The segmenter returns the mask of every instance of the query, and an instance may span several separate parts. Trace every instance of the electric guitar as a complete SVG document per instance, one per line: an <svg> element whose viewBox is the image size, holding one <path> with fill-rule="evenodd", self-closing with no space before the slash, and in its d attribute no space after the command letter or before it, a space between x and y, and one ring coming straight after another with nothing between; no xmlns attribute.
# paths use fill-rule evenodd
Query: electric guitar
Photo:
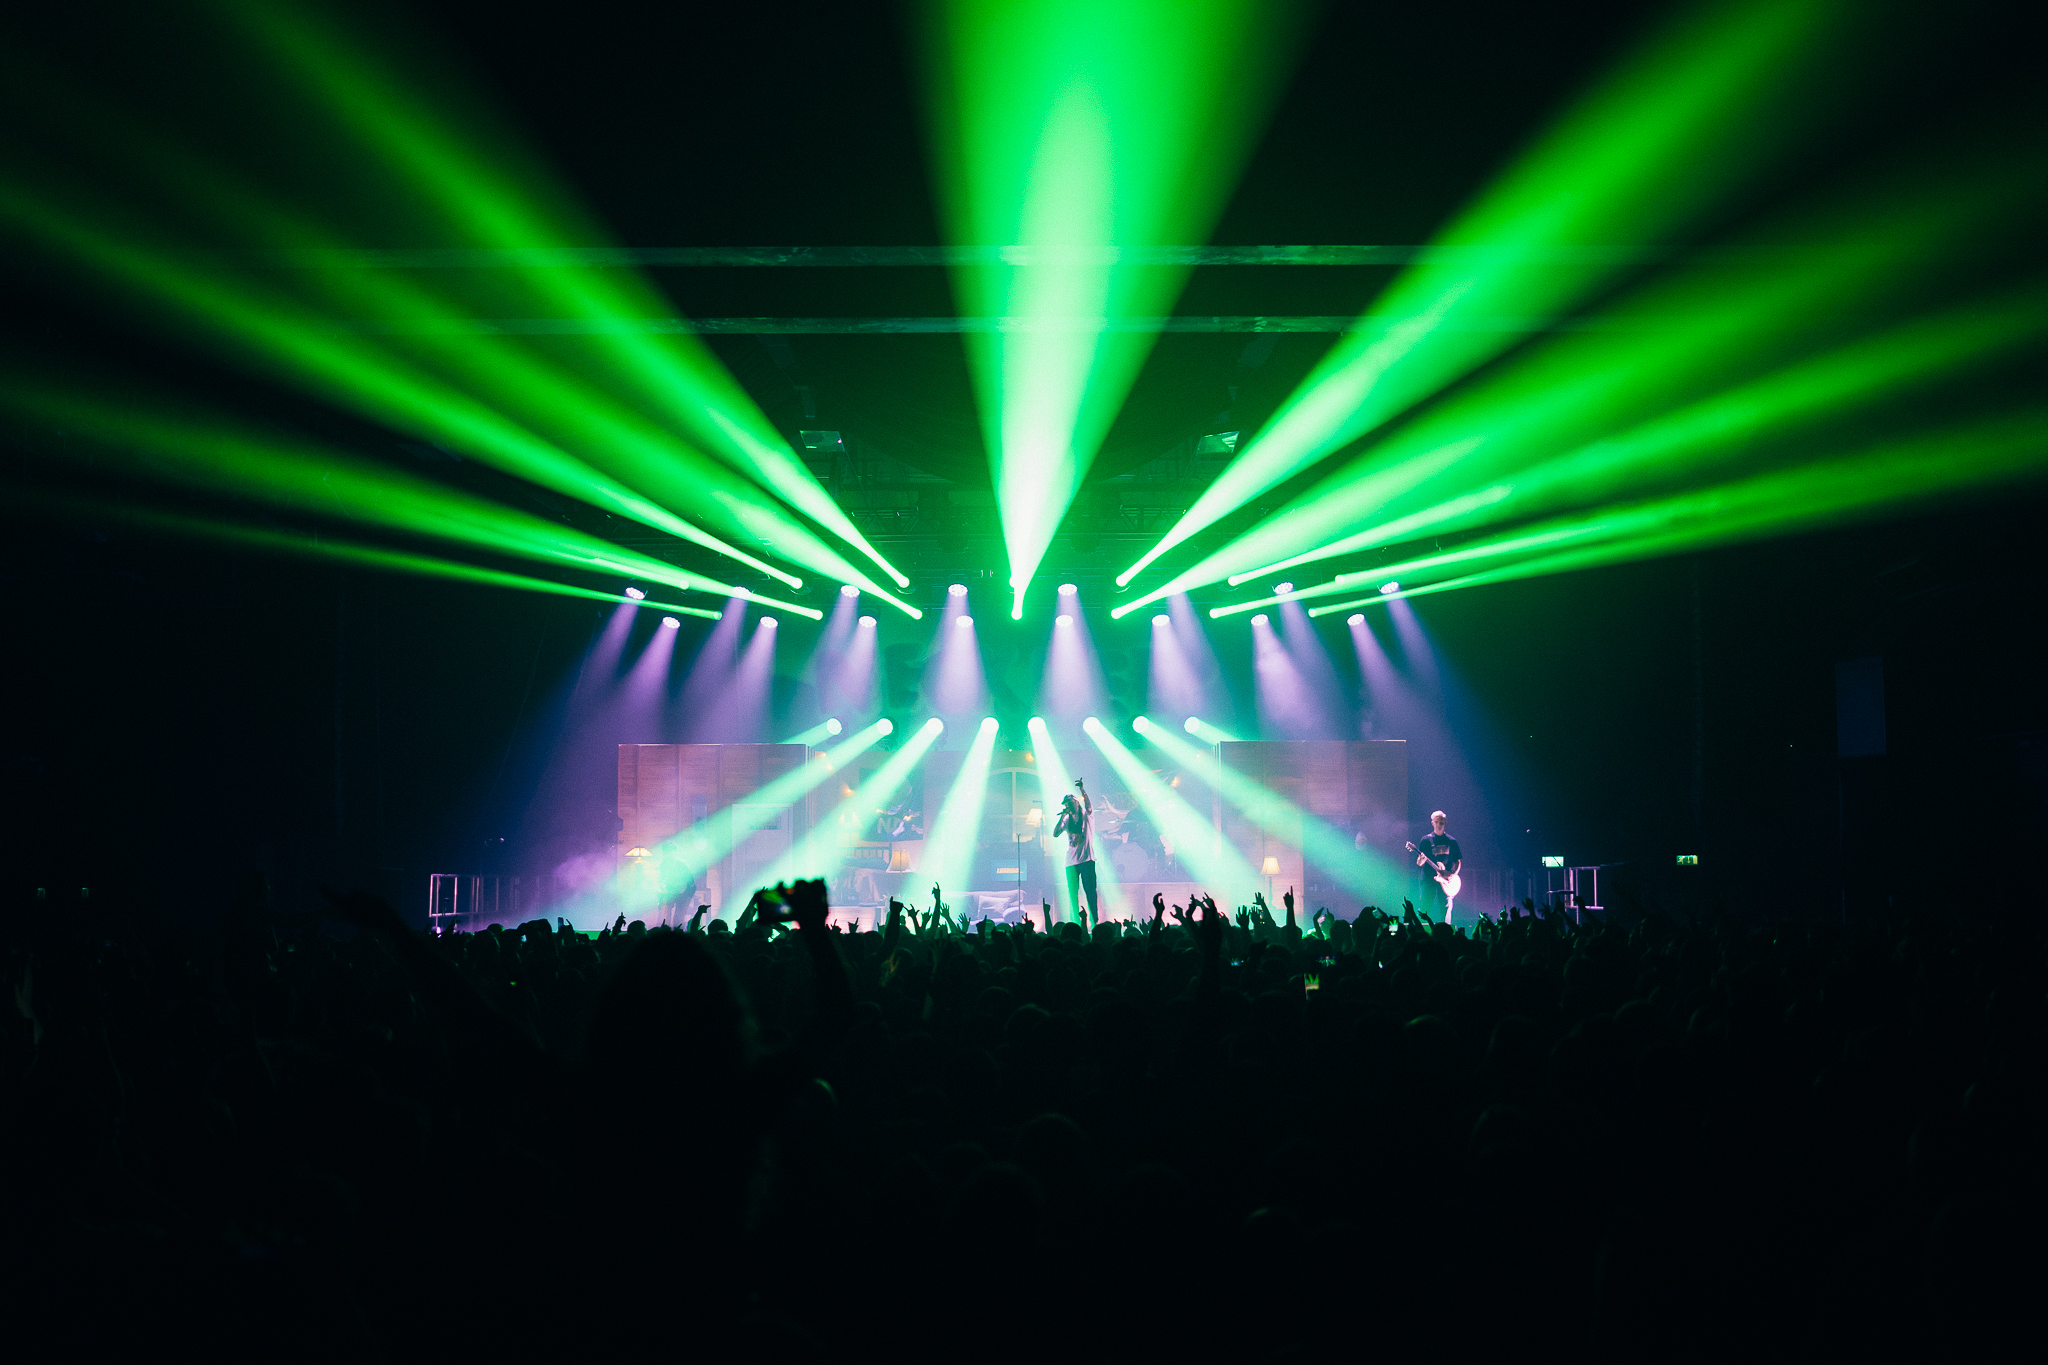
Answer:
<svg viewBox="0 0 2048 1365"><path fill-rule="evenodd" d="M1450 905L1460 893L1462 886L1461 878L1455 873L1447 872L1443 864L1437 862L1422 852L1413 841L1406 843L1407 850L1412 853L1417 853L1433 871L1434 879L1443 890L1446 898L1446 911L1448 915Z"/></svg>

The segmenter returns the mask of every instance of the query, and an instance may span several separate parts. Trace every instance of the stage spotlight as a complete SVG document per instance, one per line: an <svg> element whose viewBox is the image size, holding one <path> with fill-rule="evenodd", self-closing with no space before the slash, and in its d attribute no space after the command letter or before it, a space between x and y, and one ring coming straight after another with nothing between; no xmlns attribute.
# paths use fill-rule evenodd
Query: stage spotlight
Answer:
<svg viewBox="0 0 2048 1365"><path fill-rule="evenodd" d="M987 732L998 728L998 721L993 717L986 717L981 723L980 727L983 732Z"/></svg>
<svg viewBox="0 0 2048 1365"><path fill-rule="evenodd" d="M1198 718L1191 716L1184 721L1184 730L1190 734L1194 734L1198 732L1199 723Z"/></svg>
<svg viewBox="0 0 2048 1365"><path fill-rule="evenodd" d="M876 626L876 619L872 616L861 616L858 623L861 627L872 628Z"/></svg>
<svg viewBox="0 0 2048 1365"><path fill-rule="evenodd" d="M843 728L841 722L835 718L825 721L825 728L828 735L835 736L839 735Z"/></svg>
<svg viewBox="0 0 2048 1365"><path fill-rule="evenodd" d="M1071 626L1072 622L1071 617L1061 613L1056 619L1056 626L1063 627Z"/></svg>
<svg viewBox="0 0 2048 1365"><path fill-rule="evenodd" d="M877 723L880 729L880 733L885 736L893 733L894 726L892 722L885 717Z"/></svg>
<svg viewBox="0 0 2048 1365"><path fill-rule="evenodd" d="M1383 594L1391 594L1398 591L1400 587L1399 583L1395 581L1389 581L1381 586L1380 591Z"/></svg>
<svg viewBox="0 0 2048 1365"><path fill-rule="evenodd" d="M680 625L678 618L671 616L663 616L661 623L662 627L668 629L679 629Z"/></svg>
<svg viewBox="0 0 2048 1365"><path fill-rule="evenodd" d="M768 617L761 617L759 624L761 628L770 629L776 628L778 624L776 618Z"/></svg>
<svg viewBox="0 0 2048 1365"><path fill-rule="evenodd" d="M644 591L637 588L628 586L624 591L624 596L636 601L644 600L645 596Z"/></svg>
<svg viewBox="0 0 2048 1365"><path fill-rule="evenodd" d="M973 621L971 617L963 616L956 619L956 628L969 627L973 626Z"/></svg>
<svg viewBox="0 0 2048 1365"><path fill-rule="evenodd" d="M944 730L944 721L936 716L929 719L921 729L935 736Z"/></svg>
<svg viewBox="0 0 2048 1365"><path fill-rule="evenodd" d="M956 597L963 597L967 595L968 591L966 585L958 583L950 585L948 590L950 595Z"/></svg>
<svg viewBox="0 0 2048 1365"><path fill-rule="evenodd" d="M1021 620L1023 615L1022 610L1021 601L1012 606L1011 619L1016 620Z"/></svg>
<svg viewBox="0 0 2048 1365"><path fill-rule="evenodd" d="M1347 618L1347 624L1351 626L1359 626L1364 624L1365 619L1362 613L1355 613Z"/></svg>
<svg viewBox="0 0 2048 1365"><path fill-rule="evenodd" d="M1151 725L1147 717L1140 715L1133 719L1132 724L1134 729L1141 733L1148 731Z"/></svg>
<svg viewBox="0 0 2048 1365"><path fill-rule="evenodd" d="M1075 596L1078 590L1076 585L1072 583L1064 583L1058 586L1058 594L1061 596Z"/></svg>
<svg viewBox="0 0 2048 1365"><path fill-rule="evenodd" d="M1170 626L1171 620L1169 615L1163 613L1154 615L1153 622L1154 626Z"/></svg>
<svg viewBox="0 0 2048 1365"><path fill-rule="evenodd" d="M1034 716L1029 718L1027 725L1028 730L1035 735L1042 735L1046 730L1046 722L1040 717Z"/></svg>
<svg viewBox="0 0 2048 1365"><path fill-rule="evenodd" d="M1268 618L1265 614L1261 613L1253 616L1250 623L1255 626L1267 624Z"/></svg>
<svg viewBox="0 0 2048 1365"><path fill-rule="evenodd" d="M1091 716L1084 718L1082 729L1091 735L1104 730L1104 728L1098 718Z"/></svg>
<svg viewBox="0 0 2048 1365"><path fill-rule="evenodd" d="M843 585L840 591L842 595L851 598L857 598L859 595L859 588L853 585Z"/></svg>
<svg viewBox="0 0 2048 1365"><path fill-rule="evenodd" d="M1284 595L1293 591L1295 585L1291 582L1283 582L1275 586L1273 592L1277 595Z"/></svg>

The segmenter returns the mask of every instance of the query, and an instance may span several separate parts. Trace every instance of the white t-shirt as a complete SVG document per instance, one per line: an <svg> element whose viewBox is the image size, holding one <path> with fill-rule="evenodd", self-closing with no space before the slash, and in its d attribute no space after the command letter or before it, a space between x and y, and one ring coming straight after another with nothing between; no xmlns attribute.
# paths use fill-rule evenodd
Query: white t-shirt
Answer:
<svg viewBox="0 0 2048 1365"><path fill-rule="evenodd" d="M1069 844L1066 861L1068 866L1093 861L1092 840L1092 810L1084 806L1078 821L1068 816L1067 837Z"/></svg>

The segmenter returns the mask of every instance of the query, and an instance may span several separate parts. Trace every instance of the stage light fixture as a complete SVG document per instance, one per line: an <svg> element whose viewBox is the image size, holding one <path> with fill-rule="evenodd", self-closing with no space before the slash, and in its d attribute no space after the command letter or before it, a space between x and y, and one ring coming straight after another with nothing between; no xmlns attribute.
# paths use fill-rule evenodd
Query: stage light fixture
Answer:
<svg viewBox="0 0 2048 1365"><path fill-rule="evenodd" d="M1027 723L1028 730L1035 735L1042 735L1047 729L1046 723L1040 716L1031 716Z"/></svg>
<svg viewBox="0 0 2048 1365"><path fill-rule="evenodd" d="M771 617L761 617L759 624L760 628L765 629L773 629L777 627L778 623L776 619Z"/></svg>
<svg viewBox="0 0 2048 1365"><path fill-rule="evenodd" d="M985 717L981 724L981 730L985 732L998 728L999 723L996 718L992 717Z"/></svg>
<svg viewBox="0 0 2048 1365"><path fill-rule="evenodd" d="M972 617L963 616L956 619L956 628L965 628L972 627L973 621Z"/></svg>
<svg viewBox="0 0 2048 1365"><path fill-rule="evenodd" d="M1198 718L1191 716L1186 718L1183 728L1187 733L1194 734L1198 732L1199 723Z"/></svg>
<svg viewBox="0 0 2048 1365"><path fill-rule="evenodd" d="M1284 595L1294 590L1294 584L1291 582L1283 582L1276 585L1273 590L1276 595Z"/></svg>
<svg viewBox="0 0 2048 1365"><path fill-rule="evenodd" d="M1058 586L1058 595L1065 597L1071 597L1077 595L1077 585L1070 583L1064 583Z"/></svg>
<svg viewBox="0 0 2048 1365"><path fill-rule="evenodd" d="M1148 718L1141 714L1133 718L1132 724L1133 728L1141 733L1145 732L1151 724Z"/></svg>
<svg viewBox="0 0 2048 1365"><path fill-rule="evenodd" d="M876 625L876 617L864 615L860 617L858 623L861 627L868 628L874 628Z"/></svg>
<svg viewBox="0 0 2048 1365"><path fill-rule="evenodd" d="M949 586L948 593L954 597L966 597L968 590L965 584L956 583Z"/></svg>
<svg viewBox="0 0 2048 1365"><path fill-rule="evenodd" d="M1254 627L1268 624L1268 618L1263 612L1252 617L1250 622Z"/></svg>
<svg viewBox="0 0 2048 1365"><path fill-rule="evenodd" d="M825 725L826 733L832 736L836 736L841 733L843 728L841 722L835 718L826 720Z"/></svg>
<svg viewBox="0 0 2048 1365"><path fill-rule="evenodd" d="M1355 613L1347 619L1347 624L1354 627L1363 625L1365 621L1365 616L1361 613Z"/></svg>
<svg viewBox="0 0 2048 1365"><path fill-rule="evenodd" d="M662 628L674 630L680 628L680 622L676 617L670 616L664 616L661 621Z"/></svg>
<svg viewBox="0 0 2048 1365"><path fill-rule="evenodd" d="M624 591L624 596L637 601L645 599L645 592L637 588L628 586Z"/></svg>
<svg viewBox="0 0 2048 1365"><path fill-rule="evenodd" d="M1055 625L1059 627L1069 627L1073 624L1070 616L1062 614L1056 617Z"/></svg>
<svg viewBox="0 0 2048 1365"><path fill-rule="evenodd" d="M1164 613L1154 615L1153 624L1156 626L1170 626L1171 622L1170 616Z"/></svg>
<svg viewBox="0 0 2048 1365"><path fill-rule="evenodd" d="M850 598L857 598L860 592L859 588L850 584L842 586L840 591L843 596Z"/></svg>
<svg viewBox="0 0 2048 1365"><path fill-rule="evenodd" d="M1390 595L1399 591L1400 585L1398 581L1389 581L1381 586L1380 593Z"/></svg>
<svg viewBox="0 0 2048 1365"><path fill-rule="evenodd" d="M893 722L886 718L884 718L877 723L879 727L881 735L886 736L893 733L894 727Z"/></svg>
<svg viewBox="0 0 2048 1365"><path fill-rule="evenodd" d="M1023 615L1022 611L1021 600L1014 604L1010 614L1012 620L1021 620Z"/></svg>
<svg viewBox="0 0 2048 1365"><path fill-rule="evenodd" d="M943 720L938 717L932 717L922 727L923 731L935 735L941 733L945 729Z"/></svg>
<svg viewBox="0 0 2048 1365"><path fill-rule="evenodd" d="M1099 719L1093 716L1084 718L1083 727L1085 732L1093 734L1103 730L1103 726Z"/></svg>

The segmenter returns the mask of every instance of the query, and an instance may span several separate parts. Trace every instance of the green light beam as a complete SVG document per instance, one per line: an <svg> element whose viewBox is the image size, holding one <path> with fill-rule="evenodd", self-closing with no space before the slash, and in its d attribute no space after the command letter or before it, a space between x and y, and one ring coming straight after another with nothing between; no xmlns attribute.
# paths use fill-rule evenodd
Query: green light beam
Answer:
<svg viewBox="0 0 2048 1365"><path fill-rule="evenodd" d="M878 801L894 791L944 730L943 721L933 716L871 775L815 825L792 852L790 866L799 877L831 879L845 862L845 846L840 842L839 829L846 817L853 817L851 823L857 827L876 811Z"/></svg>
<svg viewBox="0 0 2048 1365"><path fill-rule="evenodd" d="M1566 255L1570 248L1625 242L1638 249L1670 239L1744 183L1767 171L1797 140L1818 84L1807 78L1809 66L1838 32L1848 7L1825 0L1746 0L1700 7L1667 30L1583 100L1439 238L1451 255L1407 270L1366 315L1379 332L1339 342L1169 533L1117 579L1120 587L1166 552L1263 492L1301 472L1498 354L1516 338L1460 327L1466 319L1491 315L1558 317L1608 284L1639 258L1640 250Z"/></svg>
<svg viewBox="0 0 2048 1365"><path fill-rule="evenodd" d="M126 246L85 220L0 184L0 217L56 251L207 324L215 336L242 359L393 426L422 433L517 476L700 545L799 588L801 580L696 527L460 391L409 370L360 338L348 336L281 295L228 284L163 256Z"/></svg>
<svg viewBox="0 0 2048 1365"><path fill-rule="evenodd" d="M806 745L813 745L841 733L842 726L836 718L827 720L781 742Z"/></svg>
<svg viewBox="0 0 2048 1365"><path fill-rule="evenodd" d="M577 206L573 196L475 103L459 110L449 72L432 72L411 80L390 58L392 44L363 41L334 22L323 22L308 7L236 2L230 8L252 34L303 78L341 124L479 246L505 251L604 239L593 218ZM909 581L872 546L708 348L692 336L621 333L598 334L598 347L613 363L590 367L593 372L633 381L632 405L653 404L695 442L861 552L903 588ZM513 254L504 257L520 283L543 305L581 317L661 315L672 310L668 301L637 270L586 271L532 266Z"/></svg>
<svg viewBox="0 0 2048 1365"><path fill-rule="evenodd" d="M1237 738L1206 722L1197 717L1186 718L1183 728L1210 746L1226 742L1238 742Z"/></svg>
<svg viewBox="0 0 2048 1365"><path fill-rule="evenodd" d="M1868 518L1937 498L1962 495L2048 473L2048 410L2035 409L1890 444L1874 450L1550 524L1525 533L1391 566L1380 573L1408 578L1453 566L1470 566L1548 546L1551 551L1447 580L1311 608L1312 618L1382 601L1638 560Z"/></svg>
<svg viewBox="0 0 2048 1365"><path fill-rule="evenodd" d="M925 8L925 63L939 205L951 241L970 246L1014 245L1022 250L952 267L962 313L1040 320L1170 314L1189 266L1123 266L1115 252L1205 239L1260 128L1292 42L1301 6L1240 0L1125 0L1106 6L1087 0L941 0ZM1155 332L1032 331L969 334L966 341L1009 561L1014 617L1066 509L1155 340Z"/></svg>
<svg viewBox="0 0 2048 1365"><path fill-rule="evenodd" d="M1304 853L1364 904L1380 904L1389 887L1398 887L1406 878L1405 870L1374 848L1357 848L1353 839L1255 779L1223 770L1220 796L1246 819L1262 828L1299 826ZM1135 729L1205 785L1215 788L1220 755L1195 747L1142 715L1132 722ZM1304 928L1311 908L1301 906Z"/></svg>
<svg viewBox="0 0 2048 1365"><path fill-rule="evenodd" d="M1712 263L1635 292L1605 316L1647 325L1560 336L1528 351L1339 468L1254 528L1162 587L1112 611L1121 615L1162 596L1234 576L1239 582L1264 565L1307 563L1324 555L1310 546L1348 545L1362 526L1388 523L1405 531L1405 515L1447 479L1471 489L1460 511L1480 516L1525 465L1647 419L1659 409L1765 367L1779 355L1806 343L1815 318L1856 317L1878 307L1888 295L1923 285L1925 274L1961 239L2019 208L2039 187L2025 177L1949 163L1938 179L1896 175L1879 189L1796 229L1842 242L1835 250L1811 257Z"/></svg>
<svg viewBox="0 0 2048 1365"><path fill-rule="evenodd" d="M641 599L424 555L401 552L328 537L304 537L213 518L16 490L9 493L10 504L41 506L54 513L93 518L112 517L156 531L247 546L252 549L346 563L370 568L538 593L633 605L713 620L721 619L719 612L681 604Z"/></svg>
<svg viewBox="0 0 2048 1365"><path fill-rule="evenodd" d="M750 600L821 619L822 612L683 571L668 562L633 552L566 526L338 452L123 392L116 401L66 390L54 382L16 377L0 382L0 404L25 419L93 444L95 457L146 477L250 500L464 544L475 548L597 573L624 575L676 588Z"/></svg>
<svg viewBox="0 0 2048 1365"><path fill-rule="evenodd" d="M1206 889L1223 888L1228 900L1241 893L1230 888L1263 886L1263 882L1238 853L1221 842L1212 818L1205 817L1146 768L1098 719L1091 717L1084 721L1084 730L1154 821L1172 835L1177 857L1194 871Z"/></svg>
<svg viewBox="0 0 2048 1365"><path fill-rule="evenodd" d="M922 870L943 889L956 893L967 884L976 857L986 802L989 772L999 725L993 717L984 719L940 808L927 839L921 861Z"/></svg>
<svg viewBox="0 0 2048 1365"><path fill-rule="evenodd" d="M400 343L416 359L493 402L501 415L524 422L535 434L588 454L603 470L673 509L683 509L733 535L771 546L778 553L834 581L855 583L916 618L922 613L879 586L791 517L756 487L588 385L582 376L527 353L512 338L411 333L400 327ZM106 126L105 141L137 171L212 213L229 233L255 233L274 241L321 241L330 234L150 129L122 123L103 108L78 109L75 125ZM333 270L312 272L305 278L331 303L379 318L400 320L444 313L445 304L410 282ZM776 575L796 587L802 581L779 570Z"/></svg>
<svg viewBox="0 0 2048 1365"><path fill-rule="evenodd" d="M1230 576L1233 583L1375 545L1548 511L1566 503L1620 495L1638 484L1669 478L1676 469L1694 476L1727 461L1744 457L1751 441L1803 423L1846 417L2037 341L2048 328L2048 289L2036 285L1849 344L1556 457L1511 473L1510 481L1388 521L1249 574ZM1337 583L1380 574L1376 571L1339 575Z"/></svg>

